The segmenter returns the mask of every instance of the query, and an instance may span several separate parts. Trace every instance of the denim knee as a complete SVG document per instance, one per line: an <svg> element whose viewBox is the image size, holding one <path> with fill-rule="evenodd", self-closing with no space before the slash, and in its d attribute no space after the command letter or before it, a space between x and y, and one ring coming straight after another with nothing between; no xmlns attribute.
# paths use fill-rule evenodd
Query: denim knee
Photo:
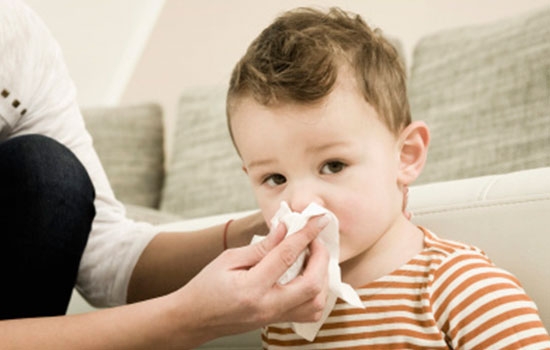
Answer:
<svg viewBox="0 0 550 350"><path fill-rule="evenodd" d="M25 135L8 140L0 144L0 185L2 196L10 201L0 200L0 207L11 212L13 216L7 219L19 227L28 226L31 231L37 231L26 239L34 240L40 237L41 233L48 233L46 240L52 244L67 248L80 250L84 248L95 212L93 202L95 198L94 188L86 170L77 158L67 147L48 137L40 135Z"/></svg>
<svg viewBox="0 0 550 350"><path fill-rule="evenodd" d="M0 319L60 315L65 313L77 277L79 264L85 248L95 214L94 200L95 192L91 181L84 167L77 158L67 147L48 137L37 135L27 135L14 138L0 143L0 269L2 276L2 287L0 291Z"/></svg>

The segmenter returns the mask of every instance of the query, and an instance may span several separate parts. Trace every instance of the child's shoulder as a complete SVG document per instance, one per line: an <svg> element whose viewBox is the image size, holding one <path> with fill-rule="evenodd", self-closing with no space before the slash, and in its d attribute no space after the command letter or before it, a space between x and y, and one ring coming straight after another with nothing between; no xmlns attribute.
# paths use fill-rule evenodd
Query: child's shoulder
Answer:
<svg viewBox="0 0 550 350"><path fill-rule="evenodd" d="M470 256L489 260L486 254L478 247L465 243L442 238L426 228L420 227L420 228L424 233L424 248L421 254L434 259L435 260L443 260L455 256Z"/></svg>
<svg viewBox="0 0 550 350"><path fill-rule="evenodd" d="M464 243L441 238L432 232L424 228L420 228L424 231L424 248L421 255L429 267L432 281L446 282L443 284L448 284L459 280L468 281L472 284L479 280L488 280L495 278L501 281L504 280L518 287L521 287L520 283L512 274L505 270L496 266L484 252L478 247Z"/></svg>

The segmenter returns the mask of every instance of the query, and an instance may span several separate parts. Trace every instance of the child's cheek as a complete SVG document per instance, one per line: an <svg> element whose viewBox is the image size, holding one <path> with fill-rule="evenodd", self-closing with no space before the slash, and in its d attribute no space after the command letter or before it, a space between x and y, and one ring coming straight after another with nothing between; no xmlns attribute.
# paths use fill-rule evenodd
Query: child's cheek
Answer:
<svg viewBox="0 0 550 350"><path fill-rule="evenodd" d="M362 201L358 198L351 197L354 199L349 199L345 201L340 201L333 209L329 208L335 214L338 219L339 223L340 232L352 232L358 229L357 225L361 222L365 215L369 214L365 212L364 201Z"/></svg>

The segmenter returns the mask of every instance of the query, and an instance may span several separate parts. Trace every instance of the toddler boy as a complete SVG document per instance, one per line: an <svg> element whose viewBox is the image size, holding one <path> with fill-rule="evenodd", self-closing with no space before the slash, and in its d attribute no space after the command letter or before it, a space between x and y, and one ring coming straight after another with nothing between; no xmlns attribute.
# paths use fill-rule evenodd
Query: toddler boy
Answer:
<svg viewBox="0 0 550 350"><path fill-rule="evenodd" d="M313 201L335 214L340 224L340 265L343 281L354 287L364 303L364 310L339 301L312 343L294 334L291 329L274 325L265 328L262 339L265 347L312 348L425 348L436 349L537 348L550 347L550 339L533 304L513 275L497 267L476 247L441 239L426 228L415 226L403 212L403 192L419 175L425 163L430 133L424 122L412 121L407 100L405 71L396 51L378 32L371 29L361 18L338 9L332 9L327 13L311 9L298 9L281 15L255 39L233 71L227 98L227 110L230 132L266 222L274 215L282 201L286 201L293 211L300 212Z"/></svg>

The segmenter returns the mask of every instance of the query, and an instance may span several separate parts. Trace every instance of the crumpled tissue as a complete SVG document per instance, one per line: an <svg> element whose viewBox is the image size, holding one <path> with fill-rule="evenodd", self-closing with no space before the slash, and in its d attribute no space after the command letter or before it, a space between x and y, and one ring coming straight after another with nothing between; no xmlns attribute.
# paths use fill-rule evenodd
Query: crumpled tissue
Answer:
<svg viewBox="0 0 550 350"><path fill-rule="evenodd" d="M321 318L318 322L302 323L295 322L290 324L292 328L298 335L311 342L316 336L322 325L332 310L338 297L350 304L359 308L364 308L363 304L354 289L348 284L341 282L341 273L339 263L339 224L336 216L325 208L315 203L311 203L300 213L296 212L292 212L287 203L283 201L278 211L271 220L272 227L276 227L281 222L285 224L287 228L287 236L291 235L303 228L310 218L321 215L327 215L329 222L322 232L318 236L324 244L328 250L330 258L328 268L329 289L327 298L327 302ZM308 251L302 252L296 261L280 278L278 282L285 285L301 273ZM255 243L265 238L264 236L254 236L251 243Z"/></svg>

